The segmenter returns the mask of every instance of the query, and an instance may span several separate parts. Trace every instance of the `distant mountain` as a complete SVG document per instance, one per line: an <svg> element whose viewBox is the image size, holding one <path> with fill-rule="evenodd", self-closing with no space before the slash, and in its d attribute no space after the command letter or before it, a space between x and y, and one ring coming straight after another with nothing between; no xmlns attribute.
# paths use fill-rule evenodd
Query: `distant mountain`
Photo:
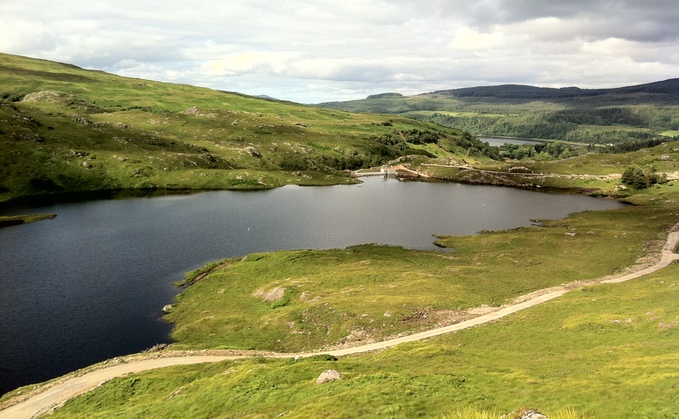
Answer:
<svg viewBox="0 0 679 419"><path fill-rule="evenodd" d="M262 99L273 100L279 100L275 98L265 94L260 94L262 95L258 95L254 96L254 97Z"/></svg>
<svg viewBox="0 0 679 419"><path fill-rule="evenodd" d="M537 100L586 98L606 96L622 96L643 94L661 96L665 99L679 103L679 77L668 80L619 88L597 89L582 89L577 87L557 88L533 87L535 86L508 84L504 85L472 87L438 91L431 93L424 94L421 96L432 96L441 95L458 98L473 98L530 99Z"/></svg>
<svg viewBox="0 0 679 419"><path fill-rule="evenodd" d="M577 87L553 88L513 84L470 87L436 91L412 96L404 96L399 93L385 93L369 95L366 99L341 102L329 102L317 104L318 106L352 111L369 112L372 107L379 112L390 112L385 107L385 101L399 101L425 99L439 99L444 98L457 99L467 102L475 102L490 100L494 103L517 103L529 101L569 102L576 101L598 106L615 105L635 105L640 104L679 105L679 77L667 80L617 88L584 89ZM414 110L399 107L394 113L400 113L407 110Z"/></svg>
<svg viewBox="0 0 679 419"><path fill-rule="evenodd" d="M397 114L420 120L464 130L478 136L493 136L535 138L604 144L652 139L658 136L679 137L679 77L674 79L618 88L584 89L576 87L552 88L512 84L461 88L431 92L407 97L396 93L386 93L373 95L361 100L323 103L316 106L359 113Z"/></svg>
<svg viewBox="0 0 679 419"><path fill-rule="evenodd" d="M383 93L381 94L377 94L368 96L367 99L376 99L395 98L402 98L405 96L399 93Z"/></svg>

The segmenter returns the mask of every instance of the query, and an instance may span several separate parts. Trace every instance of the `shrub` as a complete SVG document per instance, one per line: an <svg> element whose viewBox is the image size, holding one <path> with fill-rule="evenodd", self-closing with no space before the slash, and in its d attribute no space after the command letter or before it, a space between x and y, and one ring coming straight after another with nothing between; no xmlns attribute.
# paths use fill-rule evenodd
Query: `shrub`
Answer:
<svg viewBox="0 0 679 419"><path fill-rule="evenodd" d="M650 186L667 182L667 177L663 174L658 174L653 167L645 171L641 168L637 166L631 166L626 168L623 173L621 181L622 183L635 189L644 189Z"/></svg>

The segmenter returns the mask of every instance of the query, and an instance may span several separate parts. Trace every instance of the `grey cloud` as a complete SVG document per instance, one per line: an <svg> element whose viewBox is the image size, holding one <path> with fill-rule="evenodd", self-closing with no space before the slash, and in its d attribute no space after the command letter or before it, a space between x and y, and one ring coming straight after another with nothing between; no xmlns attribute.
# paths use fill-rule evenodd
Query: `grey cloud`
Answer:
<svg viewBox="0 0 679 419"><path fill-rule="evenodd" d="M310 101L311 95L332 101L331 95L354 96L386 91L409 93L481 84L516 83L592 86L597 83L609 85L649 81L679 75L679 59L676 48L679 37L679 8L675 0L635 1L607 0L544 1L532 0L342 0L267 1L259 0L141 2L137 0L62 0L58 2L24 0L3 4L0 16L0 51L63 61L131 76L187 83L254 94L266 93L286 99Z"/></svg>
<svg viewBox="0 0 679 419"><path fill-rule="evenodd" d="M468 22L486 31L492 30L496 25L511 25L541 18L559 18L567 24L576 24L580 21L592 23L588 28L581 28L580 36L596 38L614 37L645 42L673 40L679 39L679 6L675 0L581 0L559 1L529 0L482 0L474 2L435 0L433 2L444 15L451 16Z"/></svg>

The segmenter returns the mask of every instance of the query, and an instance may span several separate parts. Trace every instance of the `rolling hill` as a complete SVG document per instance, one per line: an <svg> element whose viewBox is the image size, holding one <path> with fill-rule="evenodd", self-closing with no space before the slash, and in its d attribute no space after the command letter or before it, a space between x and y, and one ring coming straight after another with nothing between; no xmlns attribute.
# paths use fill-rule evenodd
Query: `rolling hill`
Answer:
<svg viewBox="0 0 679 419"><path fill-rule="evenodd" d="M408 97L395 93L373 95L363 100L323 103L318 105L326 108L356 112L393 113L424 121L435 122L445 126L466 130L477 136L499 136L563 140L588 143L614 143L642 139L649 139L659 136L674 137L679 136L679 78L651 83L610 89L551 88L517 85L482 86L438 91Z"/></svg>
<svg viewBox="0 0 679 419"><path fill-rule="evenodd" d="M600 104L606 103L610 105L619 104L623 101L630 105L636 105L646 103L653 103L663 105L679 105L679 78L662 81L618 88L598 89L582 89L577 87L557 88L550 88L511 84L495 86L489 86L462 88L449 90L438 91L422 96L447 96L459 98L488 98L561 101L577 100L581 102L593 99Z"/></svg>
<svg viewBox="0 0 679 419"><path fill-rule="evenodd" d="M0 201L23 196L73 192L172 189L262 189L290 184L315 185L353 182L347 171L378 165L405 155L439 155L487 159L487 147L464 132L406 118L354 114L190 86L121 77L70 65L0 53ZM412 143L411 139L432 134L441 140L442 147Z"/></svg>
<svg viewBox="0 0 679 419"><path fill-rule="evenodd" d="M679 409L677 394L679 268L675 265L625 284L596 284L590 281L652 264L671 228L677 228L679 142L617 154L589 153L564 160L505 162L493 161L484 146L464 132L398 116L360 115L179 85L124 78L61 64L3 55L0 76L0 200L30 194L127 188L266 188L288 183L315 184L347 182L344 170L407 155L430 177L474 183L530 184L534 187L612 191L634 204L620 210L576 213L562 220L541 220L540 225L463 237L439 236L437 242L455 251L431 252L367 245L345 249L274 252L210 264L187 275L189 281L201 276L167 313L182 334L174 345L188 354L211 350L269 349L274 345L293 350L298 341L321 352L329 335L333 345L431 328L438 322L530 296L541 288L569 284L573 291L549 303L481 327L358 356L340 357L326 356L281 360L257 356L218 363L173 367L128 375L101 384L93 391L69 401L55 412L55 417L452 417L500 417L501 413L539 408L553 418L610 417L673 417ZM662 115L659 105L634 105L582 108L551 100L470 96L447 98L447 104L467 109L449 112L448 116L503 118L499 111L519 117L601 109L601 115ZM386 94L355 105L436 107L440 98ZM666 180L640 189L620 183L626 167L638 167L668 176ZM253 309L240 311L234 327L259 339L256 343L239 339L218 316L230 316L237 300ZM291 284L281 300L270 303L257 299L256 290L280 287L282 282ZM41 387L35 384L0 398L3 407ZM340 371L342 380L316 385L318 374L329 369ZM674 105L666 107L671 122L676 120ZM280 330L280 340L272 338L272 331ZM146 356L163 357L163 349ZM227 334L237 340L226 344Z"/></svg>

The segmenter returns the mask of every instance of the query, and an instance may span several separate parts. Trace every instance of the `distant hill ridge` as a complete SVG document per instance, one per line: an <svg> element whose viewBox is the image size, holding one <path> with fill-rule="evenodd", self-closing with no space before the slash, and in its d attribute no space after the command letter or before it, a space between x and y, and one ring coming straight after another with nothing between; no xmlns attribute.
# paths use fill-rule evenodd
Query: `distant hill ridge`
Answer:
<svg viewBox="0 0 679 419"><path fill-rule="evenodd" d="M322 107L358 113L395 114L467 131L478 136L493 136L527 138L535 138L604 144L653 139L658 136L671 138L679 136L679 77L667 80L624 87L584 89L577 87L554 88L512 84L471 87L443 90L407 96L392 92L372 95L365 99L317 104Z"/></svg>
<svg viewBox="0 0 679 419"><path fill-rule="evenodd" d="M454 98L489 98L512 99L532 99L539 100L585 98L607 95L623 95L640 94L661 95L679 102L679 78L673 78L667 80L617 88L584 89L576 87L553 88L514 84L507 84L492 86L481 86L451 89L419 94L414 96L432 96L437 97L444 96ZM405 96L399 93L390 92L370 95L365 99L388 99L405 98Z"/></svg>
<svg viewBox="0 0 679 419"><path fill-rule="evenodd" d="M679 77L667 80L638 85L617 88L595 89L582 89L577 87L557 88L538 87L527 85L508 84L495 86L482 86L437 91L423 95L443 95L460 98L467 97L491 97L509 99L557 99L587 97L606 95L622 95L638 93L669 95L679 97Z"/></svg>

